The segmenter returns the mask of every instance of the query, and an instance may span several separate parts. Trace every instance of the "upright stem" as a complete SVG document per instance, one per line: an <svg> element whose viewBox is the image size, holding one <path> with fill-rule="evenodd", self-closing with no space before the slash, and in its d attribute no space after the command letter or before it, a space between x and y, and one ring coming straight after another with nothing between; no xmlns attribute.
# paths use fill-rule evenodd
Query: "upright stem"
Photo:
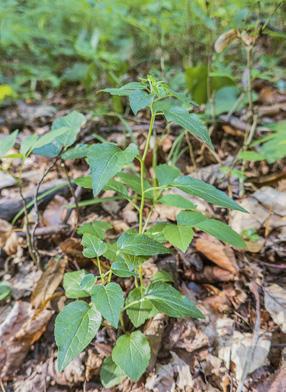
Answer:
<svg viewBox="0 0 286 392"><path fill-rule="evenodd" d="M248 48L247 46L247 66L248 74L247 87L248 101L249 109L251 116L251 121L253 120L254 112L253 104L252 91L252 74L253 54L253 47L251 44Z"/></svg>
<svg viewBox="0 0 286 392"><path fill-rule="evenodd" d="M148 134L142 158L140 160L140 173L141 195L141 201L139 211L139 234L143 234L143 216L145 201L144 177L145 169L145 162L149 147L155 119L155 114L152 108L151 109L151 116ZM139 273L140 285L142 288L143 284L143 272L142 265L140 265L139 268Z"/></svg>
<svg viewBox="0 0 286 392"><path fill-rule="evenodd" d="M99 257L97 257L97 265L99 272L99 273L101 280L102 284L104 284L104 274L102 272L101 263Z"/></svg>
<svg viewBox="0 0 286 392"><path fill-rule="evenodd" d="M145 202L144 183L145 163L146 158L148 151L151 137L154 125L155 118L155 114L151 108L151 116L148 134L144 150L143 155L140 161L140 174L141 194L141 201L139 211L139 234L142 234L143 230L143 214Z"/></svg>

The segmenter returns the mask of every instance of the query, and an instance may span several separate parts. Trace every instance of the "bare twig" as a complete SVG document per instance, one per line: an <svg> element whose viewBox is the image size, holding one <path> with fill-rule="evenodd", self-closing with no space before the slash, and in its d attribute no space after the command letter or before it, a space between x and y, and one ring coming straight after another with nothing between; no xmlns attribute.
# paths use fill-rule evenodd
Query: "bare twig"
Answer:
<svg viewBox="0 0 286 392"><path fill-rule="evenodd" d="M23 194L22 186L22 182L21 178L18 182L19 189L19 193L23 203L24 213L24 217L27 240L28 250L31 257L34 263L37 263L37 259L34 250L32 237L30 231L29 225L28 210L25 198Z"/></svg>
<svg viewBox="0 0 286 392"><path fill-rule="evenodd" d="M36 221L33 228L31 236L32 250L33 248L34 256L33 260L39 267L40 265L40 255L38 251L35 237L35 233L40 221L39 209L38 202L38 197L40 188L43 182L47 175L50 171L56 164L59 158L58 156L46 169L37 185L34 198L34 206L36 217Z"/></svg>
<svg viewBox="0 0 286 392"><path fill-rule="evenodd" d="M66 164L62 159L61 162L64 169L65 175L68 182L69 188L73 198L72 204L73 203L75 204L76 216L76 222L75 227L73 231L75 232L79 224L80 220L80 210L79 203L78 203L81 192L81 187L77 187L75 191L66 165ZM67 214L65 218L64 223L68 223L67 222L70 217L72 210L73 209L70 209Z"/></svg>

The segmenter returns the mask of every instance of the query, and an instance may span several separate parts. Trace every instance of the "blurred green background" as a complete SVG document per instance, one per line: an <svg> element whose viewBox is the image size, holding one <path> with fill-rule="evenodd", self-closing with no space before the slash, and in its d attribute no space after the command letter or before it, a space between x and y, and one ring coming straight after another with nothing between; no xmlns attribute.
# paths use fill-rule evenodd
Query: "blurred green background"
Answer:
<svg viewBox="0 0 286 392"><path fill-rule="evenodd" d="M219 35L231 28L250 29L270 17L269 26L265 40L256 54L258 76L277 84L283 73L285 46L285 5L281 6L278 11L274 13L279 1L231 0L139 0L1 0L0 5L0 55L1 59L0 80L0 100L6 97L30 96L38 92L44 93L71 85L80 85L88 95L103 86L117 85L122 82L150 72L168 81L174 89L189 91L196 102L201 103L206 102L207 92L207 74L212 71L213 85L217 88L239 85L245 56L244 49L239 45L233 45L221 54L215 53L213 49L214 42Z"/></svg>

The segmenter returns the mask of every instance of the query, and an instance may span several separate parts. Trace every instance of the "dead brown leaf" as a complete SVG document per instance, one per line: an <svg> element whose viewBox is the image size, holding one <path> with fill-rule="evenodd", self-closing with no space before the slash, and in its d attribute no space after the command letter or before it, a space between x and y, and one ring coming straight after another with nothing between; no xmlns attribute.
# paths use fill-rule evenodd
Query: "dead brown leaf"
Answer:
<svg viewBox="0 0 286 392"><path fill-rule="evenodd" d="M158 365L155 373L151 374L148 378L145 385L148 391L158 392L175 391L193 392L194 381L191 374L189 365L180 358L173 352L171 352L172 358L168 364L164 365Z"/></svg>
<svg viewBox="0 0 286 392"><path fill-rule="evenodd" d="M48 264L46 270L42 274L32 294L31 299L31 303L33 307L38 308L43 305L45 306L58 287L62 280L67 260L63 259L59 260L51 259Z"/></svg>
<svg viewBox="0 0 286 392"><path fill-rule="evenodd" d="M209 342L208 338L201 329L197 328L193 320L189 319L183 319L176 321L171 331L170 332L168 346L170 345L171 350L177 349L181 349L185 350L190 353L194 351L202 348L208 346Z"/></svg>
<svg viewBox="0 0 286 392"><path fill-rule="evenodd" d="M270 314L274 322L281 328L282 332L286 333L286 290L277 284L273 284L268 287L264 289L264 300L266 309Z"/></svg>
<svg viewBox="0 0 286 392"><path fill-rule="evenodd" d="M84 257L82 253L83 249L80 239L74 238L68 238L60 244L60 248L63 253L71 259L76 261L76 262L80 267L84 267L90 263L90 259Z"/></svg>
<svg viewBox="0 0 286 392"><path fill-rule="evenodd" d="M238 34L237 30L233 29L230 30L220 35L217 39L214 46L216 52L220 53L231 44L234 40L238 38Z"/></svg>
<svg viewBox="0 0 286 392"><path fill-rule="evenodd" d="M155 317L147 322L144 332L146 336L147 336L151 346L151 359L149 363L149 369L153 368L156 362L159 351L161 347L163 335L166 326L167 316L162 314L157 314Z"/></svg>
<svg viewBox="0 0 286 392"><path fill-rule="evenodd" d="M42 221L44 226L56 226L61 225L64 221L67 211L66 207L67 203L67 200L63 197L59 195L56 195L53 200L49 203L42 215Z"/></svg>
<svg viewBox="0 0 286 392"><path fill-rule="evenodd" d="M202 282L210 283L221 282L227 282L232 281L235 279L235 275L224 269L220 268L216 266L206 266L203 270L202 272L198 272L188 271L185 273L186 277L187 277L195 281Z"/></svg>
<svg viewBox="0 0 286 392"><path fill-rule="evenodd" d="M12 255L17 253L19 243L18 238L16 234L13 230L13 228L11 224L6 221L2 219L0 219L0 248L3 248L7 255Z"/></svg>
<svg viewBox="0 0 286 392"><path fill-rule="evenodd" d="M46 309L40 312L36 312L32 309L32 305L27 302L20 301L15 303L13 307L5 320L0 326L0 377L9 377L18 369L28 352L33 343L34 343L42 336L53 313L53 311Z"/></svg>
<svg viewBox="0 0 286 392"><path fill-rule="evenodd" d="M238 268L233 250L229 246L225 245L221 242L213 237L206 234L202 234L195 242L195 246L197 251L203 254L210 260L220 267L234 274L238 274Z"/></svg>

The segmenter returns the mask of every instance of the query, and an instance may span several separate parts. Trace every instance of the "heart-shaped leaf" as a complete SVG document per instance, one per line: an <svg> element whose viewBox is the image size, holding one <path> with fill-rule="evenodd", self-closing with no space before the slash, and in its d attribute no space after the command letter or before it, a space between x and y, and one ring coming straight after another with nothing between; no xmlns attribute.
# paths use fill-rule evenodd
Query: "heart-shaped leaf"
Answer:
<svg viewBox="0 0 286 392"><path fill-rule="evenodd" d="M58 349L57 367L60 372L76 357L85 349L95 336L101 324L101 315L96 308L95 305L90 305L83 301L76 301L67 305L58 315L55 322L55 338Z"/></svg>
<svg viewBox="0 0 286 392"><path fill-rule="evenodd" d="M149 363L151 355L151 351L149 343L146 337L140 331L136 331L129 334L127 334L119 337L114 348L112 352L112 358L115 363L122 369L131 380L136 381L140 378L146 369Z"/></svg>

